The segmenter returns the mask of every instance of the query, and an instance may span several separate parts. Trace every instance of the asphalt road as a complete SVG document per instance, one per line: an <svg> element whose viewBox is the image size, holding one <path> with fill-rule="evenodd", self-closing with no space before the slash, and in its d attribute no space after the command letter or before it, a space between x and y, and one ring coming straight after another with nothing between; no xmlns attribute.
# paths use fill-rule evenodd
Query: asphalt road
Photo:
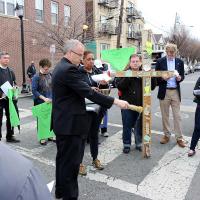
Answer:
<svg viewBox="0 0 200 200"><path fill-rule="evenodd" d="M129 155L122 154L122 148L121 135L122 131L120 110L114 106L109 110L109 124L108 131L110 135L107 139L99 135L101 143L99 147L99 158L105 165L104 171L96 171L91 164L92 160L90 154L88 145L87 144L83 163L87 165L88 175L85 177L79 177L80 196L80 200L135 200L149 199L158 200L198 200L200 195L199 185L200 173L200 155L199 150L194 158L187 158L188 147L184 149L177 147L174 137L171 138L170 143L163 145L159 143L162 132L161 118L159 106L159 102L156 97L157 95L157 88L152 93L152 156L148 159L144 159L140 152L136 151L133 146L132 150ZM39 145L36 138L36 120L31 116L32 99L28 97L19 100L19 104L21 120L21 134L16 130L16 137L20 139L22 143L11 145L10 146L18 151L29 159L33 161L36 166L40 168L46 179L46 184L55 180L55 162L56 148L54 143L50 142L45 146ZM187 75L184 81L181 85L182 91L182 102L181 106L182 120L182 126L184 135L189 144L192 135L194 124L195 103L193 103L193 96L192 92L196 81L200 75L200 71L193 74ZM111 95L116 96L116 90L113 90ZM51 195L54 196L54 187ZM6 142L4 136L2 142ZM5 132L2 134L5 136Z"/></svg>

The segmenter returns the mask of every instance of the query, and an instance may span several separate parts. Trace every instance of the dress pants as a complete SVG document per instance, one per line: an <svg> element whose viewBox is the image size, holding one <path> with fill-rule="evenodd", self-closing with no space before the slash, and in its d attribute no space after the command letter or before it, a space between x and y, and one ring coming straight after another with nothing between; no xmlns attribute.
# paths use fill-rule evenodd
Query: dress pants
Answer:
<svg viewBox="0 0 200 200"><path fill-rule="evenodd" d="M103 117L105 113L105 109L102 107L101 107L99 112L98 113L91 111L93 112L88 112L90 118L90 122L89 127L90 125L88 136L89 141L90 145L90 149L91 155L94 161L97 158L98 154L98 138L99 128ZM81 162L81 164L84 156L84 152L85 146L83 145Z"/></svg>
<svg viewBox="0 0 200 200"><path fill-rule="evenodd" d="M58 196L63 197L63 200L73 200L78 199L78 177L79 167L81 162L81 158L83 146L85 141L81 136L71 135L56 135L57 154L56 157L56 188L55 192L57 197Z"/></svg>
<svg viewBox="0 0 200 200"><path fill-rule="evenodd" d="M171 105L172 110L174 126L174 133L177 140L180 139L182 139L181 120L180 105L180 100L177 88L172 90L168 89L167 88L166 93L164 100L160 100L160 107L162 116L162 120L163 130L164 134L168 137L170 137L171 133L169 118L169 111Z"/></svg>
<svg viewBox="0 0 200 200"><path fill-rule="evenodd" d="M14 134L14 128L11 127L10 119L9 108L9 103L8 99L1 99L0 102L0 139L2 136L2 129L1 131L2 127L3 113L3 109L5 110L6 120L6 128L7 132L6 137L7 139L11 138ZM18 112L17 103L16 101L13 101L14 104L17 112Z"/></svg>
<svg viewBox="0 0 200 200"><path fill-rule="evenodd" d="M199 140L200 136L200 103L198 106L197 104L195 115L195 122L194 129L191 141L190 148L191 150L195 150L195 148Z"/></svg>

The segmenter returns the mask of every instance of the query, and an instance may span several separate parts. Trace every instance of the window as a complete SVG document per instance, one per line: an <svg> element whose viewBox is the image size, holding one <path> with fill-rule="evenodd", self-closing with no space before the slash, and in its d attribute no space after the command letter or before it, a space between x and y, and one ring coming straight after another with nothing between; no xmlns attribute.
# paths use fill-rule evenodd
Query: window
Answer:
<svg viewBox="0 0 200 200"><path fill-rule="evenodd" d="M64 24L65 26L69 25L69 22L71 14L71 7L66 5L64 5Z"/></svg>
<svg viewBox="0 0 200 200"><path fill-rule="evenodd" d="M35 18L37 21L41 21L42 23L43 19L43 0L35 0Z"/></svg>
<svg viewBox="0 0 200 200"><path fill-rule="evenodd" d="M0 14L8 15L13 16L15 16L15 11L16 3L18 3L20 5L24 5L24 0L0 0Z"/></svg>
<svg viewBox="0 0 200 200"><path fill-rule="evenodd" d="M52 25L57 25L58 23L58 3L52 1L51 4L51 21Z"/></svg>
<svg viewBox="0 0 200 200"><path fill-rule="evenodd" d="M110 44L104 43L100 43L100 51L110 49Z"/></svg>
<svg viewBox="0 0 200 200"><path fill-rule="evenodd" d="M105 31L107 30L107 17L102 15L100 17L100 30L104 32Z"/></svg>

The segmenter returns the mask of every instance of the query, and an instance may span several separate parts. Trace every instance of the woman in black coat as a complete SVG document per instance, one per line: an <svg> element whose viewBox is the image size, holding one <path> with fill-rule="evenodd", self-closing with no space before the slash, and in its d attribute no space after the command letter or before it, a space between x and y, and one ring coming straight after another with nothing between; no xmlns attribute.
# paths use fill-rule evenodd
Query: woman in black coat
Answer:
<svg viewBox="0 0 200 200"><path fill-rule="evenodd" d="M106 111L107 110L103 107L99 107L98 111L96 112L90 111L89 114L90 115L92 120L91 123L89 134L90 148L91 155L93 159L92 163L94 167L100 170L104 169L101 163L97 158L98 154L98 133L101 122ZM100 92L102 90L100 89L105 89L109 87L108 82L104 81L100 81L99 83L96 82L92 79L92 75L102 74L102 71L94 66L94 54L90 51L85 51L84 53L82 66L79 67L79 71L82 75L82 77L87 84L93 89ZM81 163L80 165L79 174L82 175L87 175L85 166ZM84 151L83 150L82 160L84 155Z"/></svg>

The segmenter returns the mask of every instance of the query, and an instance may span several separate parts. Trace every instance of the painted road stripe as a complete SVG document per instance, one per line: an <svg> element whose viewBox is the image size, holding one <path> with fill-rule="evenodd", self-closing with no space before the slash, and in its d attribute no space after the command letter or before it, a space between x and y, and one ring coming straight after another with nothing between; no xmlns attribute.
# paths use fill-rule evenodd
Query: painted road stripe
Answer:
<svg viewBox="0 0 200 200"><path fill-rule="evenodd" d="M106 165L111 162L119 156L122 152L122 144L121 140L122 136L122 131L118 131L117 133L107 138L100 146L99 150L98 159L105 165Z"/></svg>

